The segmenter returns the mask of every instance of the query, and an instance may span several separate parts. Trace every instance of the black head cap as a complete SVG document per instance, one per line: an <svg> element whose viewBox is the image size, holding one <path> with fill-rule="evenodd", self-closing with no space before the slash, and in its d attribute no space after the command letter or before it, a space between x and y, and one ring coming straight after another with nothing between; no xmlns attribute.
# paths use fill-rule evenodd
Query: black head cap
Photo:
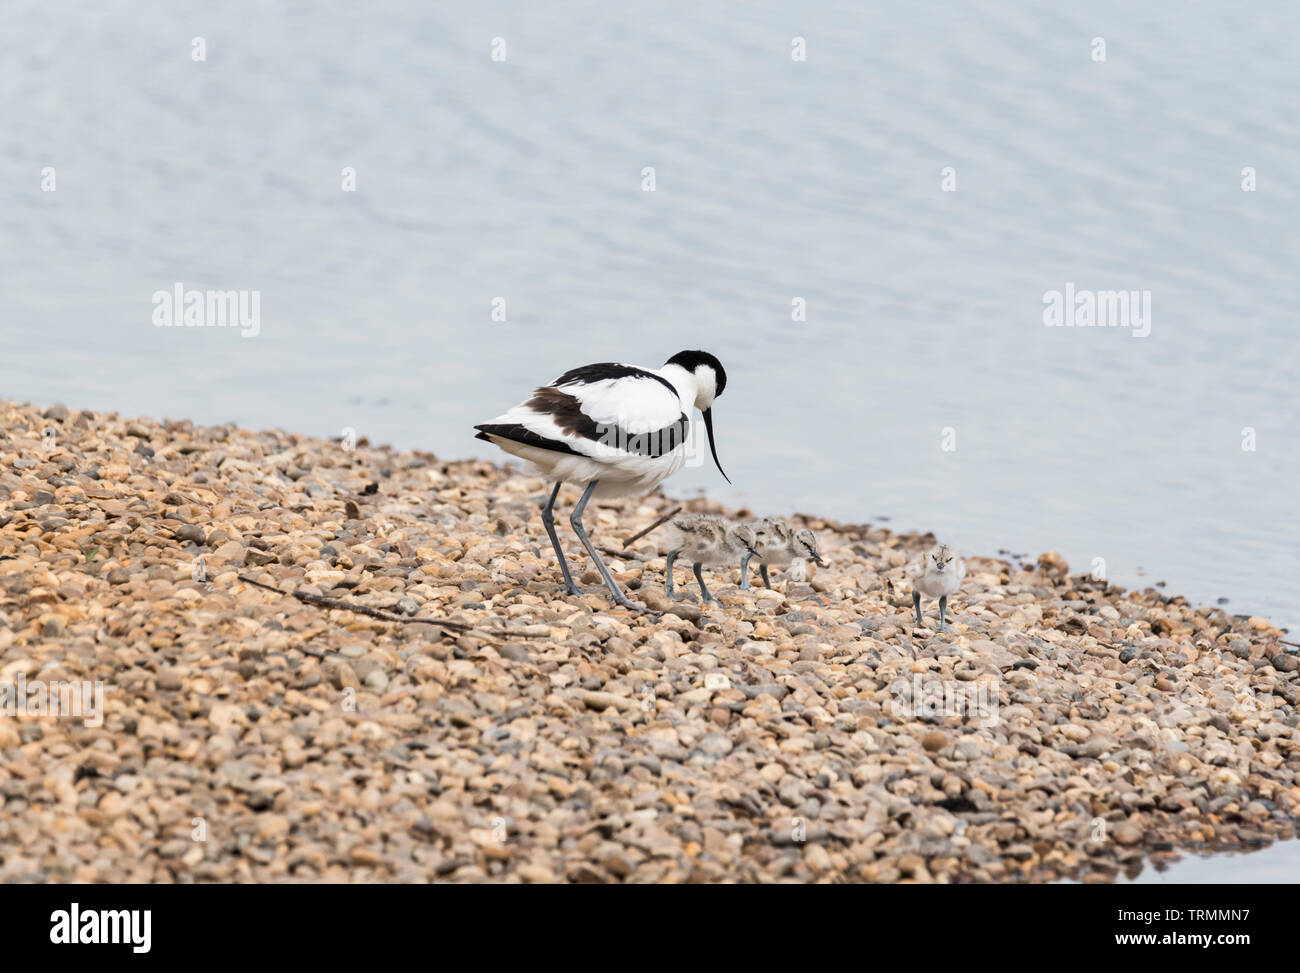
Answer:
<svg viewBox="0 0 1300 973"><path fill-rule="evenodd" d="M725 388L727 379L725 371L720 361L712 354L698 350L688 350L679 352L670 358L665 364L675 364L692 373L699 365L707 365L715 372L716 378L715 397L721 395Z"/></svg>

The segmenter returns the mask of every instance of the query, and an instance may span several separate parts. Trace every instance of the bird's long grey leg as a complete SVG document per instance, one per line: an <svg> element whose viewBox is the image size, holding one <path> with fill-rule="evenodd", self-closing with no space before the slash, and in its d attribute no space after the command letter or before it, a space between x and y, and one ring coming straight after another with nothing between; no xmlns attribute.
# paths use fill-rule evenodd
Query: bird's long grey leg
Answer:
<svg viewBox="0 0 1300 973"><path fill-rule="evenodd" d="M711 602L715 604L720 604L717 600L709 591L703 578L700 563L696 562L693 566L694 573L701 590L702 602L706 604Z"/></svg>
<svg viewBox="0 0 1300 973"><path fill-rule="evenodd" d="M741 561L741 569L742 577L739 587L743 590L748 590L750 586L749 583L749 577L747 567L750 560L753 555L752 552L746 552Z"/></svg>
<svg viewBox="0 0 1300 973"><path fill-rule="evenodd" d="M760 573L766 588L772 589L772 585L769 578L768 569L766 564L760 564Z"/></svg>
<svg viewBox="0 0 1300 973"><path fill-rule="evenodd" d="M921 609L921 597L919 592L914 590L913 595L913 602L917 625L919 627L924 627Z"/></svg>
<svg viewBox="0 0 1300 973"><path fill-rule="evenodd" d="M582 514L598 482L594 479L588 485L582 496L570 515L570 523L593 562L616 603L631 610L649 612L650 610L631 601L621 590L613 579L595 547L587 535L582 523Z"/></svg>
<svg viewBox="0 0 1300 973"><path fill-rule="evenodd" d="M665 593L668 598L675 600L680 600L678 596L674 594L673 588L674 584L673 573L673 568L674 562L680 551L679 549L668 551L665 569Z"/></svg>
<svg viewBox="0 0 1300 973"><path fill-rule="evenodd" d="M941 622L940 631L947 631L945 615L946 611L947 595L940 596L939 603L940 616Z"/></svg>
<svg viewBox="0 0 1300 973"><path fill-rule="evenodd" d="M563 577L566 593L572 595L583 593L573 581L566 557L560 545L553 518L553 507L562 484L558 481L547 502L542 508L541 515L544 526L553 545Z"/></svg>

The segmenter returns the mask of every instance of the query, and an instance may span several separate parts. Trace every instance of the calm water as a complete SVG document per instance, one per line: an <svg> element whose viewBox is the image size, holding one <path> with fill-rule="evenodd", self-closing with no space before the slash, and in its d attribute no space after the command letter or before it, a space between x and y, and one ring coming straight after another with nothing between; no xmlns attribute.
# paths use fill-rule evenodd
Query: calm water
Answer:
<svg viewBox="0 0 1300 973"><path fill-rule="evenodd" d="M1261 853L1222 855L1188 855L1161 872L1147 866L1132 880L1132 884L1170 884L1203 883L1228 884L1263 882L1278 884L1300 884L1300 841L1291 840L1277 843Z"/></svg>
<svg viewBox="0 0 1300 973"><path fill-rule="evenodd" d="M1229 601L1228 608L1300 623L1293 522L1300 452L1296 450L1300 63L1294 56L1300 6L1280 0L1250 6L1091 2L1088 13L1040 3L714 3L523 3L326 5L286 2L10 3L0 37L0 283L0 396L332 435L349 426L375 439L454 456L493 454L469 429L574 364L612 359L656 365L682 347L712 349L728 366L732 383L714 411L733 491L707 466L671 483L774 513L796 509L934 531L969 552L1062 550L1077 571L1103 557L1111 579ZM176 284L260 292L260 332L154 328L151 296ZM1044 327L1044 295L1071 282L1077 289L1150 291L1151 330ZM792 38L806 38L807 61L791 60ZM343 167L356 169L356 192L341 191ZM192 61L192 38L204 38L207 61ZM1245 166L1256 170L1257 191L1241 190ZM53 167L56 191L41 192L43 168ZM943 168L955 169L956 192L942 191ZM1092 60L1094 37L1106 40L1106 61ZM505 61L490 58L494 37L505 39ZM505 300L506 321L492 321L493 299ZM655 192L643 191L643 169L654 167Z"/></svg>
<svg viewBox="0 0 1300 973"><path fill-rule="evenodd" d="M1164 885L1195 884L1243 884L1254 883L1293 884L1300 883L1300 841L1291 840L1277 842L1264 851L1254 853L1202 855L1187 853L1178 861L1161 870L1145 864L1134 878L1129 879L1121 872L1117 879L1118 884ZM1076 884L1072 879L1061 884Z"/></svg>

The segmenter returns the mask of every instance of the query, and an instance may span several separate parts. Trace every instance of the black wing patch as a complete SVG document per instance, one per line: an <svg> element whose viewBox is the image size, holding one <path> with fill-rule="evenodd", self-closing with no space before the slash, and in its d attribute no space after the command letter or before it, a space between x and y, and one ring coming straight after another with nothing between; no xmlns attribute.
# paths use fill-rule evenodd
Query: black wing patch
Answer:
<svg viewBox="0 0 1300 973"><path fill-rule="evenodd" d="M475 438L491 442L491 435L537 448L576 455L582 455L565 442L548 438L536 433L520 424L481 424L474 427L477 431Z"/></svg>
<svg viewBox="0 0 1300 973"><path fill-rule="evenodd" d="M572 369L555 380L551 385L560 386L572 383L592 384L603 380L633 377L654 379L673 392L675 397L680 398L675 387L665 378L647 370L634 366L617 363L596 363Z"/></svg>

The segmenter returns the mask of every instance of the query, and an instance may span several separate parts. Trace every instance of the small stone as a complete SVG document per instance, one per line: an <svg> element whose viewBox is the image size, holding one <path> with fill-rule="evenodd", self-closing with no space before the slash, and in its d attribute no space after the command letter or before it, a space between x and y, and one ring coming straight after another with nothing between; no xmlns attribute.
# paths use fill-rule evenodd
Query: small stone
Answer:
<svg viewBox="0 0 1300 973"><path fill-rule="evenodd" d="M804 854L804 859L810 869L817 875L821 875L830 871L833 866L829 854L821 844L813 844L806 847Z"/></svg>
<svg viewBox="0 0 1300 973"><path fill-rule="evenodd" d="M359 846L353 848L349 853L349 860L354 866L363 867L378 867L383 865L383 859L381 855L369 848Z"/></svg>
<svg viewBox="0 0 1300 973"><path fill-rule="evenodd" d="M937 752L947 746L949 741L947 736L943 733L939 731L931 731L922 738L922 744L924 749L930 752Z"/></svg>
<svg viewBox="0 0 1300 973"><path fill-rule="evenodd" d="M609 708L622 709L632 708L636 705L634 701L606 692L589 691L582 694L582 700L587 707L592 709L601 710Z"/></svg>
<svg viewBox="0 0 1300 973"><path fill-rule="evenodd" d="M717 756L721 756L730 752L733 747L731 740L723 734L709 734L702 738L698 745L699 749L706 753Z"/></svg>
<svg viewBox="0 0 1300 973"><path fill-rule="evenodd" d="M190 844L186 840L178 839L166 842L158 848L158 856L164 859L176 859L181 857L185 852L189 850Z"/></svg>
<svg viewBox="0 0 1300 973"><path fill-rule="evenodd" d="M212 556L214 559L242 563L245 556L244 546L237 541L232 540L224 543L217 547Z"/></svg>
<svg viewBox="0 0 1300 973"><path fill-rule="evenodd" d="M527 663L532 661L526 649L521 645L517 643L508 643L499 650L499 654L504 658L514 662Z"/></svg>
<svg viewBox="0 0 1300 973"><path fill-rule="evenodd" d="M430 836L434 835L436 830L433 820L427 815L420 815L412 825L412 830L418 833L426 836Z"/></svg>
<svg viewBox="0 0 1300 973"><path fill-rule="evenodd" d="M1136 845L1142 840L1143 835L1142 830L1133 824L1126 822L1117 825L1110 829L1110 837L1118 844L1126 847Z"/></svg>
<svg viewBox="0 0 1300 973"><path fill-rule="evenodd" d="M340 662L335 664L330 673L332 683L335 689L340 690L350 689L357 690L361 689L361 683L352 665Z"/></svg>

